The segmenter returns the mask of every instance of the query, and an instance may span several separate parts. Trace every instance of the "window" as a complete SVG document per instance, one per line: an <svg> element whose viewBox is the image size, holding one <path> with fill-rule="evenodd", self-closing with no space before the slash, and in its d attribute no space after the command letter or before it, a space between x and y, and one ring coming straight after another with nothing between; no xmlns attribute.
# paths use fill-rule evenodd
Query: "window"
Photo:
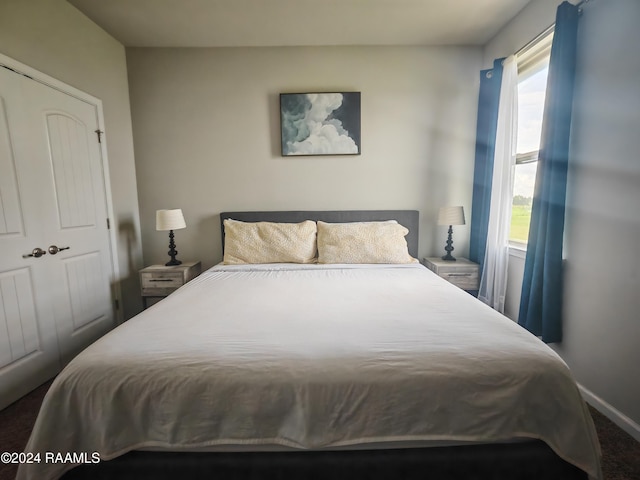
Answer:
<svg viewBox="0 0 640 480"><path fill-rule="evenodd" d="M538 157L540 145L543 113L550 54L553 32L546 34L530 47L524 49L518 56L518 115L516 161L514 181L512 211L509 241L514 246L526 247L528 236Z"/></svg>

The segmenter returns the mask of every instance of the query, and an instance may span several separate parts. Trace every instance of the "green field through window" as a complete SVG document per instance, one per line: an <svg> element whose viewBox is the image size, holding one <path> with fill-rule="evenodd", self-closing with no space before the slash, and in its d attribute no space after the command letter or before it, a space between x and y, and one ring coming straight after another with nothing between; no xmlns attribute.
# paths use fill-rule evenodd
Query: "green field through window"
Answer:
<svg viewBox="0 0 640 480"><path fill-rule="evenodd" d="M523 243L527 243L528 239L530 221L531 217L531 205L513 205L512 210L510 232L510 240Z"/></svg>

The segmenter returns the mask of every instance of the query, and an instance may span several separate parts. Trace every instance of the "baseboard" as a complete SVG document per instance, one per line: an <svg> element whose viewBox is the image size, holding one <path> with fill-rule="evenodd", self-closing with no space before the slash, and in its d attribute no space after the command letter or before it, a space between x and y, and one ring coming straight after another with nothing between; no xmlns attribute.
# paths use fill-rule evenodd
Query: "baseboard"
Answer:
<svg viewBox="0 0 640 480"><path fill-rule="evenodd" d="M631 419L599 397L578 383L578 386L583 397L586 402L608 418L614 423L638 441L640 442L640 426Z"/></svg>

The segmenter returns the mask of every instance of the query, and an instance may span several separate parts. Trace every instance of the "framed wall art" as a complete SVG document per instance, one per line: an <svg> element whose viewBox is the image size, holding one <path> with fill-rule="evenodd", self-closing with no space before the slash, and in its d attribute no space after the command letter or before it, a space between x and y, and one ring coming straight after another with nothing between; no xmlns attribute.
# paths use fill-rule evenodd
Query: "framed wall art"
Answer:
<svg viewBox="0 0 640 480"><path fill-rule="evenodd" d="M359 155L361 151L361 97L360 92L337 92L335 93L284 93L280 95L282 156L335 155Z"/></svg>

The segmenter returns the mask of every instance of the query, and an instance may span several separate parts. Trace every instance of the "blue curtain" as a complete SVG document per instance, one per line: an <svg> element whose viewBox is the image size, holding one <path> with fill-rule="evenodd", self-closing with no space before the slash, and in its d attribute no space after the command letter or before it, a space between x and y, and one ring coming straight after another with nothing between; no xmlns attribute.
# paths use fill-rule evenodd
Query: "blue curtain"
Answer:
<svg viewBox="0 0 640 480"><path fill-rule="evenodd" d="M496 135L500 92L503 68L502 63L504 58L494 60L494 68L480 71L480 85L477 122L473 193L469 254L470 260L480 264L480 272L483 268L488 229Z"/></svg>
<svg viewBox="0 0 640 480"><path fill-rule="evenodd" d="M524 273L518 323L548 343L562 341L562 307L563 289L562 254L569 145L576 57L578 18L578 7L565 1L558 7L548 75L541 141Z"/></svg>

